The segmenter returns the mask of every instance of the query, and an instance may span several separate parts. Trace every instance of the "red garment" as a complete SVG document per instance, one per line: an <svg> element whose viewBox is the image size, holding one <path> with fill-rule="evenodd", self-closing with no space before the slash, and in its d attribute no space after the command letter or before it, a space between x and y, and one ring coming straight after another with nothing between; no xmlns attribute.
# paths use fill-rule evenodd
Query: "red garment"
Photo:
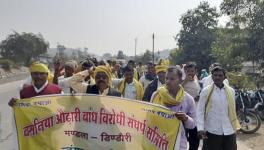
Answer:
<svg viewBox="0 0 264 150"><path fill-rule="evenodd" d="M61 94L61 90L62 91L60 87L54 84L52 84L48 83L47 85L41 92L37 93L36 92L34 89L33 85L31 85L24 87L23 88L20 92L20 99L30 98L33 97L43 95L57 94Z"/></svg>

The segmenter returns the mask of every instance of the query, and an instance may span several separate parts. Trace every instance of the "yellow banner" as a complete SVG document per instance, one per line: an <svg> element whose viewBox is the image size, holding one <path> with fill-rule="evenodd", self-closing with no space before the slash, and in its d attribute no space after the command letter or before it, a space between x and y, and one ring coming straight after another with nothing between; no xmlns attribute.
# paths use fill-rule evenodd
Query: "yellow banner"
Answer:
<svg viewBox="0 0 264 150"><path fill-rule="evenodd" d="M110 97L90 95L68 96L70 95L57 95L55 96L46 96L28 99L18 100L14 110L20 150L96 150L94 149L103 150L154 150L158 149L163 150L169 150L176 149L176 142L178 133L180 129L180 121L176 119L173 112L160 106L142 102L114 97Z"/></svg>

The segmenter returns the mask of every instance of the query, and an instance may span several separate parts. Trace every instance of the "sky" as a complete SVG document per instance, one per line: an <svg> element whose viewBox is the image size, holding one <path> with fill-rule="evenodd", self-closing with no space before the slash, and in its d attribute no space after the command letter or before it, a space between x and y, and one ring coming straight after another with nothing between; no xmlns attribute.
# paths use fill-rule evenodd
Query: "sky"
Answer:
<svg viewBox="0 0 264 150"><path fill-rule="evenodd" d="M201 0L0 0L0 41L4 40L14 30L20 33L24 32L41 33L47 42L49 42L51 48L56 47L58 43L70 48L80 48L87 47L89 52L101 55L105 53L117 54L118 50L122 50L127 55L135 55L135 39L137 39L137 54L143 53L147 49L152 50L152 34L155 33L155 51L174 48L177 46L173 36L180 32L181 26L179 19L188 9L192 9L198 6ZM219 7L222 0L208 0L211 6Z"/></svg>

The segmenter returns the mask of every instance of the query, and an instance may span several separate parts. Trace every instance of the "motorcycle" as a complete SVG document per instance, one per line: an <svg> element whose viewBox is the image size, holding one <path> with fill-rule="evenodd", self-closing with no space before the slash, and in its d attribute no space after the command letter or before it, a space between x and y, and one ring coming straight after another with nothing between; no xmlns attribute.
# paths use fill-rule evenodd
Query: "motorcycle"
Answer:
<svg viewBox="0 0 264 150"><path fill-rule="evenodd" d="M251 108L254 108L255 110L258 114L262 121L263 120L264 122L264 99L263 101L264 95L264 91L260 90L257 90L257 91L250 94L250 98L252 103L251 104Z"/></svg>
<svg viewBox="0 0 264 150"><path fill-rule="evenodd" d="M241 127L240 131L243 133L247 134L251 134L254 133L260 128L261 124L261 120L258 114L255 110L255 108L250 108L246 106L252 106L251 98L250 98L248 93L240 91L241 90L236 90L236 110L238 119L240 123Z"/></svg>

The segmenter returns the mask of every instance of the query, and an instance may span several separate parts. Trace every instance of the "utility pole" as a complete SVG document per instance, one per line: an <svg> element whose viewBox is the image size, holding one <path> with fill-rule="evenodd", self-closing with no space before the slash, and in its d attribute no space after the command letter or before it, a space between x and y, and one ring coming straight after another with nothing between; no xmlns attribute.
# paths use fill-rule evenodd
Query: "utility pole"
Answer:
<svg viewBox="0 0 264 150"><path fill-rule="evenodd" d="M154 63L154 39L155 37L153 32L153 53L152 51L153 55L152 53L153 59L153 65Z"/></svg>
<svg viewBox="0 0 264 150"><path fill-rule="evenodd" d="M137 44L137 38L135 38L135 62L136 60L136 56Z"/></svg>

